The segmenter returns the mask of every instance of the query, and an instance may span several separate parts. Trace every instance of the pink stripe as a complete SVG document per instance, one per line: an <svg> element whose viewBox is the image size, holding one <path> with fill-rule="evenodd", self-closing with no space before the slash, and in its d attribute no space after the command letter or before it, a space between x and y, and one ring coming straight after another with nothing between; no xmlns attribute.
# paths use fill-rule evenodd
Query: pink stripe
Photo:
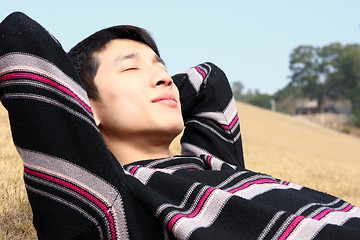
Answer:
<svg viewBox="0 0 360 240"><path fill-rule="evenodd" d="M286 185L286 187L289 183L290 182L284 181L282 184L282 185Z"/></svg>
<svg viewBox="0 0 360 240"><path fill-rule="evenodd" d="M353 208L355 206L351 204L350 203L347 207L342 210L339 211L342 212L347 212Z"/></svg>
<svg viewBox="0 0 360 240"><path fill-rule="evenodd" d="M284 232L282 235L279 239L279 240L283 240L287 238L293 230L299 223L303 218L304 220L304 216L299 216L297 217L296 217Z"/></svg>
<svg viewBox="0 0 360 240"><path fill-rule="evenodd" d="M137 170L141 167L140 166L136 166L134 167L130 170L130 174L134 175L134 174L136 171Z"/></svg>
<svg viewBox="0 0 360 240"><path fill-rule="evenodd" d="M239 187L236 188L229 191L227 192L233 193L246 188L254 184L272 183L278 183L277 181L269 179L258 179L260 180L256 180L254 181L248 182Z"/></svg>
<svg viewBox="0 0 360 240"><path fill-rule="evenodd" d="M72 190L75 191L88 199L94 203L100 208L101 208L107 217L108 218L111 230L112 238L116 239L115 229L114 224L114 220L110 212L110 211L106 205L92 195L75 185L60 179L41 173L31 170L27 168L24 168L24 171L29 174L43 179L63 186Z"/></svg>
<svg viewBox="0 0 360 240"><path fill-rule="evenodd" d="M195 68L203 77L204 79L206 76L205 72L200 69L199 67L195 67Z"/></svg>
<svg viewBox="0 0 360 240"><path fill-rule="evenodd" d="M210 161L212 157L213 156L208 156L207 158L207 162L210 169L212 169L210 162Z"/></svg>
<svg viewBox="0 0 360 240"><path fill-rule="evenodd" d="M92 112L91 108L86 104L75 94L72 91L58 83L55 82L45 77L30 73L9 73L11 74L7 74L0 77L0 81L5 81L5 80L21 78L36 80L50 85L71 96L74 98L83 106L90 112Z"/></svg>
<svg viewBox="0 0 360 240"><path fill-rule="evenodd" d="M319 214L312 219L319 220L328 214L330 212L335 210L332 209L326 209L324 210Z"/></svg>
<svg viewBox="0 0 360 240"><path fill-rule="evenodd" d="M205 193L200 200L198 204L192 213L188 214L177 214L171 219L170 220L168 224L168 229L170 232L173 226L177 220L183 217L191 218L196 216L197 215L204 204L208 197L215 189L214 187L210 187Z"/></svg>
<svg viewBox="0 0 360 240"><path fill-rule="evenodd" d="M351 208L352 210L353 205L349 204L347 207L341 210L337 210L331 209L329 208L324 210L319 214L312 219L319 220L321 219L331 212L335 211L342 212L346 212L350 210Z"/></svg>
<svg viewBox="0 0 360 240"><path fill-rule="evenodd" d="M238 119L238 115L236 115L236 116L233 120L229 126L225 125L221 125L222 128L229 130L235 125Z"/></svg>

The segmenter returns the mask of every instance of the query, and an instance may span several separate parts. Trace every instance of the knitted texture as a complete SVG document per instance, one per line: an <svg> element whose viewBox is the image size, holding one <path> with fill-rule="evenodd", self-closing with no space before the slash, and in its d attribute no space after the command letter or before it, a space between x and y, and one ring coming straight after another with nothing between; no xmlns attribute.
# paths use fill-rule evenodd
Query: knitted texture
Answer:
<svg viewBox="0 0 360 240"><path fill-rule="evenodd" d="M95 125L88 99L79 78L60 44L40 25L22 13L15 13L8 16L0 25L0 99L8 111L14 143L24 163L24 178L29 198L34 214L34 223L39 239L341 239L360 239L360 209L338 198L266 175L244 169L240 127L236 107L226 75L213 63L204 63L173 76L175 83L179 88L185 125L184 135L182 139L182 155L160 159L144 160L121 166L108 149Z"/></svg>

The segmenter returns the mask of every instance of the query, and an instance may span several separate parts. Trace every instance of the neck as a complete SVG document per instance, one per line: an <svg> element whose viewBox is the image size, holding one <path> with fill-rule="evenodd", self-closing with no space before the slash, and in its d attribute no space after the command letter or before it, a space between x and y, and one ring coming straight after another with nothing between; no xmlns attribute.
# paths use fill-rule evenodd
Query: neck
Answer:
<svg viewBox="0 0 360 240"><path fill-rule="evenodd" d="M108 147L115 156L119 162L123 165L135 162L135 161L171 157L171 154L169 148L170 143L167 141L160 142L152 141L143 138L139 139L124 139L126 140L118 139L110 139L105 136L104 135L104 139Z"/></svg>

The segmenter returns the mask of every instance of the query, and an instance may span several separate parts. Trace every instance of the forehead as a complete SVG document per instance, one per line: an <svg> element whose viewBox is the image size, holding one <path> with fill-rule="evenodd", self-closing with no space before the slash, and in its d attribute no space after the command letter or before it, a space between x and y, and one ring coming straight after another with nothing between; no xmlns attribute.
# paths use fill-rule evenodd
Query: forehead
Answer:
<svg viewBox="0 0 360 240"><path fill-rule="evenodd" d="M114 61L116 58L120 58L124 56L133 55L135 54L142 57L147 56L156 56L156 53L147 45L143 43L132 40L126 39L115 39L111 41L105 46L105 48L95 54L95 56L99 57L100 59L105 56L113 58Z"/></svg>

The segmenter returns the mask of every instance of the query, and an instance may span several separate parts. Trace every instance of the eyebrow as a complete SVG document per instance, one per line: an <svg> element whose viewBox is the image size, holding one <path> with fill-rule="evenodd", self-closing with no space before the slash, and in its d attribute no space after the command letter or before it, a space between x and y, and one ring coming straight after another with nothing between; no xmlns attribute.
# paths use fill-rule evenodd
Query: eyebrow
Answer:
<svg viewBox="0 0 360 240"><path fill-rule="evenodd" d="M115 62L120 61L126 60L129 59L134 59L138 57L138 53L134 52L129 54L123 55L118 56L115 60Z"/></svg>
<svg viewBox="0 0 360 240"><path fill-rule="evenodd" d="M122 55L118 56L115 60L115 62L120 61L122 61L130 59L134 59L139 57L139 54L136 52L132 52L134 53L125 54L127 55ZM166 65L163 59L162 59L156 54L155 53L154 61L162 64L165 66L166 66Z"/></svg>

